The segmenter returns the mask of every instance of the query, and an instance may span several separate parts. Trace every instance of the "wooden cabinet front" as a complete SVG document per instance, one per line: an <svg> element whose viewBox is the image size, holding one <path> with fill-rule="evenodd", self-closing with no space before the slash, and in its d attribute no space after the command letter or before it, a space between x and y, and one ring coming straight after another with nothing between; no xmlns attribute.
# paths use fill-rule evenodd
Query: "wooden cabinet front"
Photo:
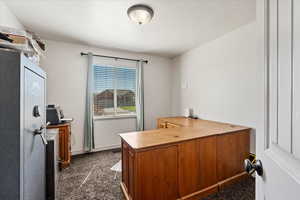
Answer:
<svg viewBox="0 0 300 200"><path fill-rule="evenodd" d="M138 193L135 199L144 200L152 200L157 199L165 200L178 199L178 192L177 188L178 182L178 171L177 150L177 146L175 145L173 146L168 146L147 151L137 153L137 189Z"/></svg>
<svg viewBox="0 0 300 200"><path fill-rule="evenodd" d="M134 174L136 174L136 166L135 168L136 163L135 152L124 142L122 142L122 183L123 183L127 193L130 197L131 199L135 199L136 188L135 187L136 182L135 178L138 177Z"/></svg>
<svg viewBox="0 0 300 200"><path fill-rule="evenodd" d="M250 136L248 131L243 131L243 132L232 134L227 134L221 135L217 137L217 161L218 181L222 181L229 178L241 173L244 172L244 165L243 167L244 162L243 161L248 158L249 154L250 144Z"/></svg>
<svg viewBox="0 0 300 200"><path fill-rule="evenodd" d="M59 150L60 168L65 168L69 166L71 161L71 125L70 123L66 123L64 124L54 125L50 125L46 128L49 129L59 129Z"/></svg>
<svg viewBox="0 0 300 200"><path fill-rule="evenodd" d="M138 177L136 175L135 164L136 166L135 159L135 153L131 150L129 150L128 153L128 187L129 195L133 198L131 199L135 199L136 195L136 190L135 185L139 183L134 180Z"/></svg>
<svg viewBox="0 0 300 200"><path fill-rule="evenodd" d="M169 200L178 198L178 191L177 187L178 183L178 174L177 147L176 145L147 151L138 152L134 153L133 151L125 149L128 145L124 141L122 142L123 152L122 151L123 158L123 169L122 174L123 184L122 182L124 188L127 192L126 196L128 195L127 199L142 200Z"/></svg>
<svg viewBox="0 0 300 200"><path fill-rule="evenodd" d="M178 161L179 171L179 191L180 197L182 197L198 192L207 187L217 184L217 180L216 157L216 142L217 140L215 136L213 137L208 137L181 143L178 145L179 163Z"/></svg>

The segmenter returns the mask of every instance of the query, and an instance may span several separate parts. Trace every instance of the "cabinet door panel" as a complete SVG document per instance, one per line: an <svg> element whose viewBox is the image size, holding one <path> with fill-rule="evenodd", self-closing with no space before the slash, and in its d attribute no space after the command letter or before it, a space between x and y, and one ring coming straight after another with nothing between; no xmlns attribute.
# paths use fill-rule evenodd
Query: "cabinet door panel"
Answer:
<svg viewBox="0 0 300 200"><path fill-rule="evenodd" d="M243 165L244 159L248 158L250 147L250 142L249 137L250 137L248 132L242 132L240 133L229 134L225 135L221 135L217 137L217 160L218 164L217 166L218 176L218 180L221 181L225 179L229 178L243 172L244 170Z"/></svg>
<svg viewBox="0 0 300 200"><path fill-rule="evenodd" d="M193 141L186 142L181 144L180 143L178 147L179 157L179 178L178 176L179 182L179 191L180 197L182 197L195 192L199 190L200 186L200 173L201 175L200 166L200 150L199 145L197 140L193 140Z"/></svg>
<svg viewBox="0 0 300 200"><path fill-rule="evenodd" d="M179 154L179 192L181 198L192 193L197 192L205 188L213 185L217 183L216 164L216 137L209 137L201 139L186 142L179 144L178 150Z"/></svg>
<svg viewBox="0 0 300 200"><path fill-rule="evenodd" d="M200 177L200 189L204 189L205 188L213 185L217 183L217 165L216 161L217 161L216 155L217 157L216 146L216 137L211 137L202 139L198 140L200 151L199 155L200 159L200 172L201 170Z"/></svg>
<svg viewBox="0 0 300 200"><path fill-rule="evenodd" d="M137 170L138 168L137 177L137 183L136 185L138 193L136 200L153 200L157 199L162 200L166 200L177 199L178 197L177 176L178 178L177 165L177 146L170 146L168 147L142 152L137 153Z"/></svg>

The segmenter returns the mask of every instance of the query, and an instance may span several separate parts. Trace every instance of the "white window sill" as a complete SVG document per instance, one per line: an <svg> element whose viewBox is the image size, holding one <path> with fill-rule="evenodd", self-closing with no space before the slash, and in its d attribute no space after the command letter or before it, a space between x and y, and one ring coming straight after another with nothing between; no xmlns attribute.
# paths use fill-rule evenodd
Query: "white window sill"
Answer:
<svg viewBox="0 0 300 200"><path fill-rule="evenodd" d="M97 116L93 117L93 120L97 121L98 120L102 120L117 119L121 119L132 118L136 118L136 115L134 114L127 114L129 115L123 114L125 115L120 115L104 116Z"/></svg>

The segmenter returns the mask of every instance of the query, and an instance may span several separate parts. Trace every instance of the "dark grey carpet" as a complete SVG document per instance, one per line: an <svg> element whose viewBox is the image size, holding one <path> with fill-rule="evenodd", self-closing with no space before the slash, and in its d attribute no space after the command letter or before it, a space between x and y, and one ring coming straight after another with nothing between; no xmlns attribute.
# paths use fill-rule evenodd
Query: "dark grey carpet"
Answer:
<svg viewBox="0 0 300 200"><path fill-rule="evenodd" d="M60 173L59 182L59 200L119 200L123 199L119 184L120 182L120 175L119 173L116 180L114 180L115 173L109 169L121 159L121 154L108 151L107 152L103 152L88 154L77 156L73 158L71 164L69 168L65 169Z"/></svg>
<svg viewBox="0 0 300 200"><path fill-rule="evenodd" d="M210 196L202 200L255 200L255 179L253 178L248 178L246 179L241 181L237 183L230 186L216 194Z"/></svg>
<svg viewBox="0 0 300 200"><path fill-rule="evenodd" d="M124 200L119 185L120 181L120 175L119 173L116 180L114 180L115 173L109 169L120 160L121 156L119 152L115 153L108 151L104 152L100 152L73 157L71 166L60 173L59 182L58 200ZM255 200L255 183L254 179L250 178L231 186L221 192L204 199L207 200Z"/></svg>

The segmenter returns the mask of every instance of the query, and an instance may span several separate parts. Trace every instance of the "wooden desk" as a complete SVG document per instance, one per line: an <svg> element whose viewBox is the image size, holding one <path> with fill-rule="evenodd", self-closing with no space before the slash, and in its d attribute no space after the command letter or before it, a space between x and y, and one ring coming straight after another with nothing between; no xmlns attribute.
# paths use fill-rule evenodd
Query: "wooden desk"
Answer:
<svg viewBox="0 0 300 200"><path fill-rule="evenodd" d="M158 120L158 125L159 129L147 131L121 134L122 144L122 178L121 187L126 199L135 200L198 200L208 195L216 192L222 187L245 176L243 168L243 161L249 156L250 142L249 136L251 128L222 123L211 121L190 119L182 117L176 117L174 118L163 118Z"/></svg>
<svg viewBox="0 0 300 200"><path fill-rule="evenodd" d="M59 129L59 143L60 169L63 169L69 166L71 161L71 124L69 123L62 123L64 124L52 125L47 126L47 129Z"/></svg>

